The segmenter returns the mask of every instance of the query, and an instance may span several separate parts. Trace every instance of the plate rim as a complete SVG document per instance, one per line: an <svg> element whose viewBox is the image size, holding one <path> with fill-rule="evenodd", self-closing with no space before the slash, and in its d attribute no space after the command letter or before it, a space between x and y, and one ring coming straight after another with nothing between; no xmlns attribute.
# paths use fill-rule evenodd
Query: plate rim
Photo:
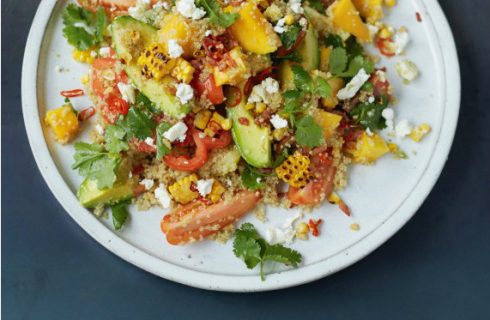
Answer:
<svg viewBox="0 0 490 320"><path fill-rule="evenodd" d="M111 252L128 262L144 270L166 279L194 287L211 290L237 292L250 292L274 290L300 285L328 276L357 262L379 247L401 229L417 211L435 185L445 165L453 142L459 115L461 92L460 70L454 38L447 20L437 0L419 0L420 4L425 6L440 46L446 50L440 50L443 59L443 69L446 93L442 98L445 106L438 138L433 151L433 155L420 179L415 185L417 189L405 199L407 209L401 212L401 207L390 216L378 227L358 241L327 259L301 268L270 274L265 282L258 281L256 276L219 275L193 270L164 261L130 244L105 227L99 220L80 205L57 169L44 138L38 106L38 82L39 78L38 67L44 36L57 0L41 0L29 32L24 54L21 85L22 107L24 122L31 150L41 173L51 191L67 213L95 240Z"/></svg>

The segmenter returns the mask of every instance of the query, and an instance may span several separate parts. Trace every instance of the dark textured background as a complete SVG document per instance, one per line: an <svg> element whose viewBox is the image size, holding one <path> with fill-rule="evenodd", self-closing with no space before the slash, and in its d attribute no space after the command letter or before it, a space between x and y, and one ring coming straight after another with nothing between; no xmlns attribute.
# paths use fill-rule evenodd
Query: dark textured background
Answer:
<svg viewBox="0 0 490 320"><path fill-rule="evenodd" d="M3 0L2 6L2 319L9 319L225 319L276 319L316 319L320 317L330 319L490 319L490 130L488 126L490 111L490 35L490 2L486 0L440 0L453 29L460 57L463 89L460 120L453 148L443 174L430 195L413 219L387 243L359 263L330 277L303 286L275 292L251 294L232 294L202 291L160 279L125 262L96 243L65 213L44 182L36 166L27 141L21 113L20 72L26 37L39 0Z"/></svg>

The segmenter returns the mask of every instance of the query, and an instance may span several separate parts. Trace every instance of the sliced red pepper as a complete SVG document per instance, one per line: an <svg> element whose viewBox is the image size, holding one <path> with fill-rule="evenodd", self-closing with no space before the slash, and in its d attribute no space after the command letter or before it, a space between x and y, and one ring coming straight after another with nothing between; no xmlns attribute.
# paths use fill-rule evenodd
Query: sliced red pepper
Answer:
<svg viewBox="0 0 490 320"><path fill-rule="evenodd" d="M312 220L314 219L309 219L309 220L308 224L313 236L317 237L319 236L319 232L318 227L323 221L322 219L318 219L317 221Z"/></svg>
<svg viewBox="0 0 490 320"><path fill-rule="evenodd" d="M85 121L89 119L95 114L96 110L93 106L86 108L81 111L78 115L79 122L80 121Z"/></svg>
<svg viewBox="0 0 490 320"><path fill-rule="evenodd" d="M84 90L80 89L72 89L74 90L61 91L60 93L63 97L68 98L79 97L84 95Z"/></svg>

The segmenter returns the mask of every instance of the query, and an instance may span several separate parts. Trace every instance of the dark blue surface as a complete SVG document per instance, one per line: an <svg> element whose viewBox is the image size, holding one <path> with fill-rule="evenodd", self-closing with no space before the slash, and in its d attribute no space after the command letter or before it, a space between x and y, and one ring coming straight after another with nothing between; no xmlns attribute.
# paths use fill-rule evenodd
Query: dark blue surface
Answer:
<svg viewBox="0 0 490 320"><path fill-rule="evenodd" d="M463 89L461 114L456 139L446 167L438 183L415 217L396 235L384 245L359 263L328 278L295 288L274 292L251 294L230 294L204 291L187 287L158 278L126 263L100 246L79 228L57 202L39 174L26 139L22 117L20 95L20 70L26 38L38 1L22 0L4 0L2 4L2 236L2 319L221 319L314 319L321 318L334 319L490 319L490 129L488 125L490 112L490 37L490 2L483 0L464 1L456 0L440 0L454 32L460 55Z"/></svg>

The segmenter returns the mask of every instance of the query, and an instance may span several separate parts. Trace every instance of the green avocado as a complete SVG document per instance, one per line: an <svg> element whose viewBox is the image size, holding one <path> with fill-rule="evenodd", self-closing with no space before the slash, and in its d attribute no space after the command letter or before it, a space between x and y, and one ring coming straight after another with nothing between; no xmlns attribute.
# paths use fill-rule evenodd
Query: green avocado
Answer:
<svg viewBox="0 0 490 320"><path fill-rule="evenodd" d="M133 198L134 194L133 189L135 185L134 180L130 179L120 182L116 182L112 188L102 189L98 189L96 180L85 179L80 186L77 192L77 197L82 205L87 208L93 208L99 205L113 205L126 200Z"/></svg>
<svg viewBox="0 0 490 320"><path fill-rule="evenodd" d="M138 56L142 48L146 47L155 41L157 34L157 29L152 26L137 20L129 16L123 16L115 19L109 28L117 56L125 61L124 69L135 87L149 98L155 105L155 107L163 112L167 115L180 118L191 110L191 106L187 104L184 105L169 91L174 89L177 81L171 77L167 77L160 81L148 79L141 74L141 70L137 63ZM135 46L132 37L140 38Z"/></svg>
<svg viewBox="0 0 490 320"><path fill-rule="evenodd" d="M270 138L270 130L266 127L261 127L256 124L252 115L245 107L246 104L243 97L239 104L233 107L228 107L227 110L228 116L232 121L232 137L243 159L249 164L258 168L264 168L271 167L272 163L271 145ZM234 98L227 96L228 102Z"/></svg>

